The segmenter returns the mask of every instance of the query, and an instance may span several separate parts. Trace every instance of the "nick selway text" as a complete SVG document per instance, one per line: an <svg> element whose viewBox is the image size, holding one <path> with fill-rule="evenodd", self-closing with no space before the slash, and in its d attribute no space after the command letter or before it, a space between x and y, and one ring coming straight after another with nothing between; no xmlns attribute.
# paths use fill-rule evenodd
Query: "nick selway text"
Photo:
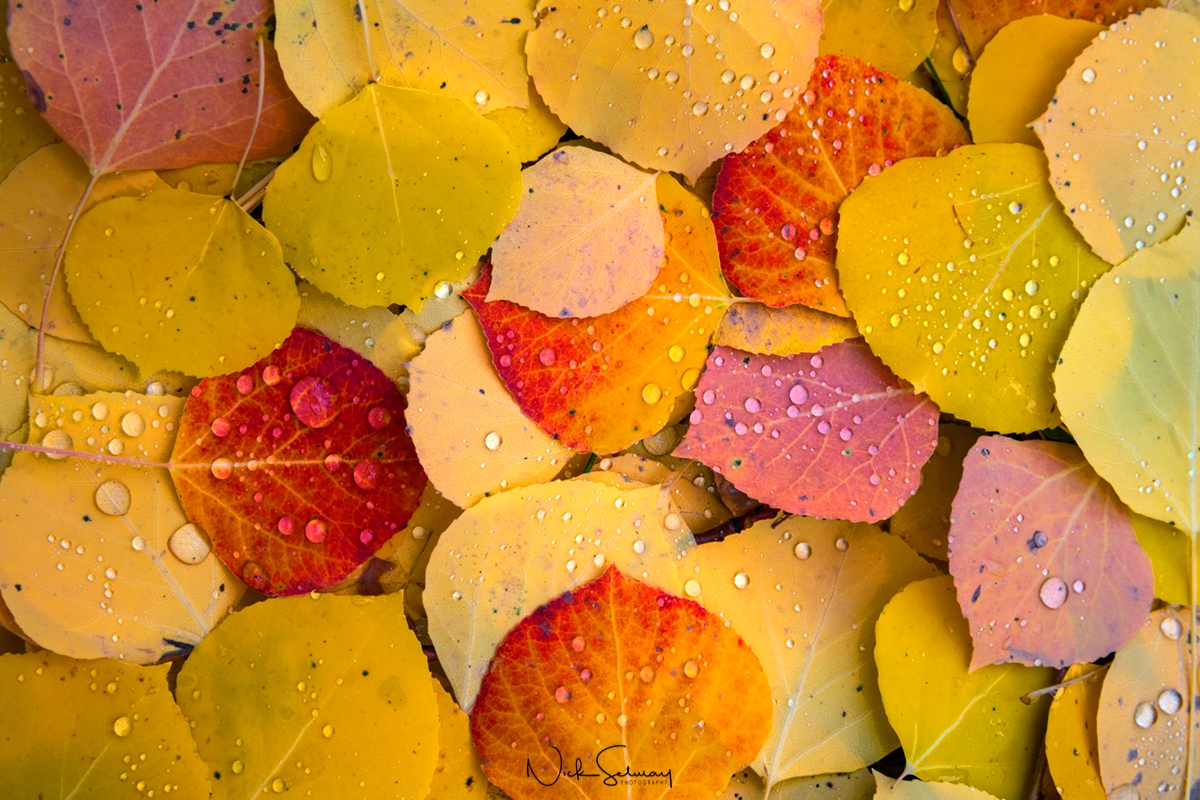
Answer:
<svg viewBox="0 0 1200 800"><path fill-rule="evenodd" d="M594 760L597 772L586 772L582 759L576 757L573 768L565 767L562 753L555 745L548 745L557 754L558 766L552 780L545 782L532 767L531 761L527 758L526 769L526 776L531 777L543 786L552 786L562 777L575 780L595 778L603 778L603 785L613 787L624 785L666 785L673 789L673 779L672 770L660 771L635 771L628 765L621 768L613 762L619 760L621 754L609 752L626 748L621 744L608 746L597 753Z"/></svg>

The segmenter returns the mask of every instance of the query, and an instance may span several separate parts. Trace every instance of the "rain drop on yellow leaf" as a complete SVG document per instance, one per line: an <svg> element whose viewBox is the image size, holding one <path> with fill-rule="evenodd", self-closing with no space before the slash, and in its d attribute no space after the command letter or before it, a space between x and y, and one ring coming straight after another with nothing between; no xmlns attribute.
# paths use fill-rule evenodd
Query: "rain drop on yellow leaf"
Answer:
<svg viewBox="0 0 1200 800"><path fill-rule="evenodd" d="M235 613L193 652L177 678L177 696L197 742L199 753L213 774L213 800L252 800L268 792L327 798L348 796L377 799L426 797L438 758L438 711L425 656L405 620L402 596L346 597L315 595L271 599Z"/></svg>
<svg viewBox="0 0 1200 800"><path fill-rule="evenodd" d="M826 345L834 344L859 335L853 320L798 305L773 308L757 302L739 302L732 305L723 316L714 335L714 343L753 353L784 356L815 352Z"/></svg>
<svg viewBox="0 0 1200 800"><path fill-rule="evenodd" d="M1087 675L1091 677L1057 691L1051 705L1046 732L1046 756L1053 783L1064 800L1105 800L1105 793L1101 779L1096 724L1105 668L1092 664L1077 664L1070 667L1062 678L1065 683Z"/></svg>
<svg viewBox="0 0 1200 800"><path fill-rule="evenodd" d="M971 638L956 599L954 585L949 575L911 584L892 599L878 620L875 656L886 715L900 739L907 761L905 773L926 780L953 779L1006 800L1027 798L1037 777L1036 754L1042 743L1049 700L1044 697L1027 706L1020 701L1022 695L1053 683L1055 671L1049 668L1033 668L1015 664L986 666L968 673L971 656Z"/></svg>
<svg viewBox="0 0 1200 800"><path fill-rule="evenodd" d="M169 787L170 797L185 800L208 800L210 781L167 683L168 665L140 668L113 660L78 661L47 651L0 657L0 683L6 688L0 698L0 796L7 798L113 798L130 796L135 786Z"/></svg>
<svg viewBox="0 0 1200 800"><path fill-rule="evenodd" d="M282 244L285 259L305 280L352 305L364 307L400 303L417 309L441 281L463 278L515 213L521 189L519 165L502 131L458 101L420 91L371 84L350 101L330 111L310 130L294 155L279 168L267 191L262 218Z"/></svg>
<svg viewBox="0 0 1200 800"><path fill-rule="evenodd" d="M529 70L550 109L579 134L599 142L636 165L681 173L693 184L710 164L730 151L739 151L784 118L800 96L817 51L823 18L817 0L758 0L750 2L692 4L686 0L624 5L621 10L598 18L595 4L576 0L566 3L539 2L538 26L528 37Z"/></svg>
<svg viewBox="0 0 1200 800"><path fill-rule="evenodd" d="M854 57L867 62L877 69L902 77L916 69L932 50L937 36L937 17L938 0L826 0L822 3L824 11L824 33L820 42L820 53Z"/></svg>

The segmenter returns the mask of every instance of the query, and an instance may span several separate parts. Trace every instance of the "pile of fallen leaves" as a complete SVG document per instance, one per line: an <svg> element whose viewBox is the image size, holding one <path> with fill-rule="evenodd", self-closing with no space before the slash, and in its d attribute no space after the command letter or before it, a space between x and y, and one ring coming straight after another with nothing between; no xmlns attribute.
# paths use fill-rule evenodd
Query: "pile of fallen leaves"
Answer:
<svg viewBox="0 0 1200 800"><path fill-rule="evenodd" d="M1200 791L1194 661L1200 434L1200 20L1198 0L1044 0L672 0L537 4L523 0L8 0L0 82L0 632L0 797L367 798L689 798L693 800L1185 800Z"/></svg>

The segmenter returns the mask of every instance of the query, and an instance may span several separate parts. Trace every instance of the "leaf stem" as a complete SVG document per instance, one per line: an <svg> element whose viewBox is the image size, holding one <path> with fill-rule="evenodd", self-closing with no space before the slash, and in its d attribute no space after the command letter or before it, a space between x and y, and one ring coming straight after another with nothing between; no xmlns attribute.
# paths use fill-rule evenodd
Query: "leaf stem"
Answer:
<svg viewBox="0 0 1200 800"><path fill-rule="evenodd" d="M376 69L372 56L369 26L364 0L357 0L357 6L363 30L367 65L371 83L378 83L380 76Z"/></svg>
<svg viewBox="0 0 1200 800"><path fill-rule="evenodd" d="M1020 698L1022 703L1029 705L1037 698L1045 695L1055 693L1058 689L1067 687L1090 679L1103 674L1107 671L1109 665L1105 665L1099 669L1095 670L1076 678L1058 683L1036 690L1030 692Z"/></svg>
<svg viewBox="0 0 1200 800"><path fill-rule="evenodd" d="M256 39L259 67L258 94L256 112L249 139L239 162L231 187L229 197L232 201L235 191L251 149L260 123L264 102L265 80L265 54L263 39L259 35Z"/></svg>
<svg viewBox="0 0 1200 800"><path fill-rule="evenodd" d="M241 197L237 199L237 203L244 211L249 212L263 200L266 189L276 172L278 167L274 167Z"/></svg>
<svg viewBox="0 0 1200 800"><path fill-rule="evenodd" d="M139 459L114 456L80 451L4 441L0 443L0 451L9 450L32 452L63 458L71 457L85 460L139 467L172 469L175 465L171 461L163 462L146 461Z"/></svg>
<svg viewBox="0 0 1200 800"><path fill-rule="evenodd" d="M953 6L952 0L944 0L949 13L957 35L963 49L967 62L966 68L964 72L964 76L970 73L976 63L970 47L963 33Z"/></svg>

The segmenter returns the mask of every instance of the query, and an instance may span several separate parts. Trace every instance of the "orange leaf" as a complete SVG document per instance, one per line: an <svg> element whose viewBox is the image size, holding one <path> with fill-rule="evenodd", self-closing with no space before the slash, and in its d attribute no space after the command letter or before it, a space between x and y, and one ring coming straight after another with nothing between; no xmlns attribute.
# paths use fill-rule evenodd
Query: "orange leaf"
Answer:
<svg viewBox="0 0 1200 800"><path fill-rule="evenodd" d="M693 601L677 598L626 578L612 566L599 579L538 609L507 635L484 678L471 718L473 736L488 778L516 800L609 797L615 785L630 800L670 795L681 800L710 800L726 786L732 773L755 758L771 730L773 713L768 682L758 659L732 629Z"/></svg>
<svg viewBox="0 0 1200 800"><path fill-rule="evenodd" d="M969 142L967 134L950 110L921 89L854 58L827 56L819 58L805 93L790 117L743 151L725 158L712 202L723 270L729 279L742 293L776 307L797 303L843 316L850 316L836 283L835 252L838 206L864 178L905 157L934 155Z"/></svg>

